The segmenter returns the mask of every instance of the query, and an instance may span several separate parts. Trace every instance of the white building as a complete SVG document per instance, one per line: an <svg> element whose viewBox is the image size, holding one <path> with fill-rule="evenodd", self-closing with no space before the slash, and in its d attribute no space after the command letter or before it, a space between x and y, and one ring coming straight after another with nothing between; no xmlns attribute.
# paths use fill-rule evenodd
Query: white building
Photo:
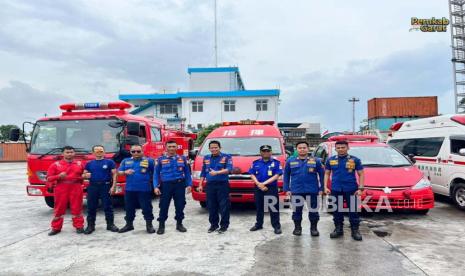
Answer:
<svg viewBox="0 0 465 276"><path fill-rule="evenodd" d="M135 109L130 113L143 116L153 116L167 119L168 123L172 125L184 124L189 130L197 130L212 124L228 121L251 120L278 121L278 109L280 90L276 89L264 90L245 90L238 67L216 67L214 68L188 68L190 90L186 92L159 93L153 94L128 94L120 95L119 99L135 104Z"/></svg>

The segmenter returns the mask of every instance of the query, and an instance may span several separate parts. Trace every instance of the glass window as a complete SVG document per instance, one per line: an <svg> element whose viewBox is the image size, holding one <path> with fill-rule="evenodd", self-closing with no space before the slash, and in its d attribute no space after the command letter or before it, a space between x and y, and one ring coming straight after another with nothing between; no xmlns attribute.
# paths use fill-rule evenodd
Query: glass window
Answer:
<svg viewBox="0 0 465 276"><path fill-rule="evenodd" d="M282 155L282 146L279 138L267 137L256 138L242 137L235 137L233 138L220 138L208 139L204 142L199 154L203 156L210 154L208 143L212 140L218 140L221 144L221 151L235 156L259 156L260 154L259 148L263 145L270 145L273 151L273 155Z"/></svg>
<svg viewBox="0 0 465 276"><path fill-rule="evenodd" d="M268 101L269 100L261 99L260 100L256 100L256 111L267 111Z"/></svg>
<svg viewBox="0 0 465 276"><path fill-rule="evenodd" d="M394 167L411 166L410 161L402 154L397 150L393 148L388 146L381 147L359 147L351 146L349 150L349 154L355 156L361 160L363 165L369 167ZM334 148L332 154L335 155L337 154Z"/></svg>
<svg viewBox="0 0 465 276"><path fill-rule="evenodd" d="M413 154L415 156L435 157L437 156L442 145L445 137L433 137L431 138L423 138L401 139L394 139L389 141L388 144L396 148L400 151L405 155Z"/></svg>
<svg viewBox="0 0 465 276"><path fill-rule="evenodd" d="M192 101L192 112L203 112L203 101Z"/></svg>
<svg viewBox="0 0 465 276"><path fill-rule="evenodd" d="M235 101L224 101L224 111L227 112L234 112L235 110Z"/></svg>
<svg viewBox="0 0 465 276"><path fill-rule="evenodd" d="M157 127L152 126L151 129L152 138L152 142L160 142L161 140L161 132L159 128Z"/></svg>
<svg viewBox="0 0 465 276"><path fill-rule="evenodd" d="M460 149L465 148L465 136L464 139L452 139L450 140L451 144L451 153L454 154L459 154Z"/></svg>
<svg viewBox="0 0 465 276"><path fill-rule="evenodd" d="M160 114L174 114L178 113L178 105L176 104L161 104L160 107Z"/></svg>

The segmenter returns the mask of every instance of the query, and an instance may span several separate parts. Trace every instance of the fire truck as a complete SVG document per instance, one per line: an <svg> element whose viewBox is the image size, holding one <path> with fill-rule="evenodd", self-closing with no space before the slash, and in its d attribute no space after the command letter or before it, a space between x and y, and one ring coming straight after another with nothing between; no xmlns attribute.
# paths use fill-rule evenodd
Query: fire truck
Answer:
<svg viewBox="0 0 465 276"><path fill-rule="evenodd" d="M127 110L133 106L126 102L110 102L108 103L70 103L61 105L62 115L42 118L34 123L28 122L23 123L23 134L27 124L32 124L33 129L30 141L27 142L19 129L13 129L10 134L10 140L18 141L22 135L28 152L27 163L27 173L28 177L27 194L31 196L43 196L47 205L52 208L54 204L53 193L48 192L45 186L47 169L54 162L61 159L62 148L67 145L75 147L76 153L76 159L85 162L94 158L91 151L93 145L103 145L106 150L106 158L111 158L118 164L126 157L130 157L129 150L130 145L141 144L146 157L156 158L164 153L166 140L175 140L178 144L178 154L188 156L194 145L196 134L177 129L168 128L165 121L151 117L132 116ZM125 177L118 177L114 199L120 200L125 190ZM84 190L88 183L84 182Z"/></svg>
<svg viewBox="0 0 465 276"><path fill-rule="evenodd" d="M193 174L193 186L192 195L194 200L199 201L202 207L206 207L206 195L205 190L199 193L198 188L200 180L200 175L203 163L203 159L205 155L210 154L208 146L210 141L215 140L221 142L221 152L232 155L233 163L233 171L229 174L230 192L230 198L232 202L238 202L242 203L249 202L254 202L254 193L255 185L248 171L251 165L254 160L260 158L260 153L259 149L261 145L271 145L273 152L273 157L280 161L281 165L284 167L286 156L283 137L280 131L275 125L273 121L258 121L247 120L238 122L225 122L218 128L212 131L206 138L199 150L196 157L192 168ZM278 181L278 189L281 200L284 200L285 194L282 188L283 184L282 177Z"/></svg>

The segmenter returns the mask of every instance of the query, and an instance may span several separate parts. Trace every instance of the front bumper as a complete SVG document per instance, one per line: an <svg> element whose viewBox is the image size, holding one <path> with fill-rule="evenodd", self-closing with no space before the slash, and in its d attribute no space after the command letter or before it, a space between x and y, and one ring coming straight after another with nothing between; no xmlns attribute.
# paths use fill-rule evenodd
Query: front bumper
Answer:
<svg viewBox="0 0 465 276"><path fill-rule="evenodd" d="M381 190L366 189L363 193L361 197L363 207L367 207L373 210L378 209L407 210L422 210L434 208L434 195L431 187L415 190L409 189L392 191L391 193L386 193Z"/></svg>

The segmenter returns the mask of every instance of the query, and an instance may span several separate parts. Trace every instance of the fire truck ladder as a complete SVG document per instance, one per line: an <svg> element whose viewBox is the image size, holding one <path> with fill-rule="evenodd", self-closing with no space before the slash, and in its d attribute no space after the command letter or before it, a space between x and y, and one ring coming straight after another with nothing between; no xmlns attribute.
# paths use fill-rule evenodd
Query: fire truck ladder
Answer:
<svg viewBox="0 0 465 276"><path fill-rule="evenodd" d="M449 11L451 31L452 62L453 66L454 85L455 107L455 113L465 113L465 0L449 0Z"/></svg>

